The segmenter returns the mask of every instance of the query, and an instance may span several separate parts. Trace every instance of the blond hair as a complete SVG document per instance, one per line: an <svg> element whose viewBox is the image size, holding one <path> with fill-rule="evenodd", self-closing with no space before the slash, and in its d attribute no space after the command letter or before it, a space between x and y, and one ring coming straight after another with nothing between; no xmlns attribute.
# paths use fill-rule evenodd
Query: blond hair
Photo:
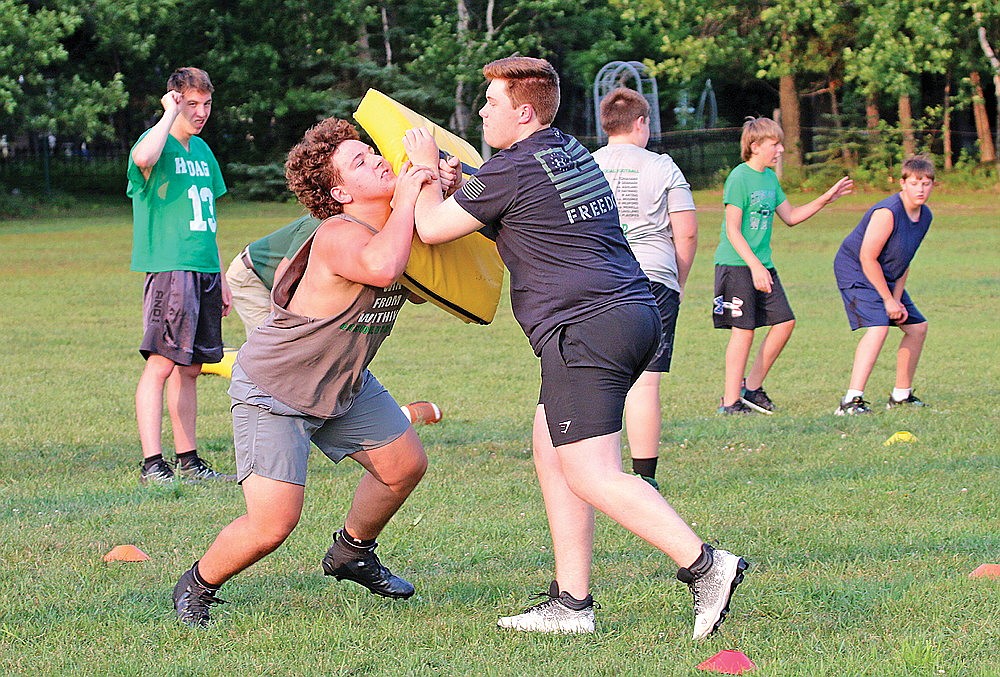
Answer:
<svg viewBox="0 0 1000 677"><path fill-rule="evenodd" d="M771 118L747 116L743 125L741 136L741 153L743 161L748 161L752 155L752 144L761 142L767 139L774 139L781 143L784 137L782 127Z"/></svg>

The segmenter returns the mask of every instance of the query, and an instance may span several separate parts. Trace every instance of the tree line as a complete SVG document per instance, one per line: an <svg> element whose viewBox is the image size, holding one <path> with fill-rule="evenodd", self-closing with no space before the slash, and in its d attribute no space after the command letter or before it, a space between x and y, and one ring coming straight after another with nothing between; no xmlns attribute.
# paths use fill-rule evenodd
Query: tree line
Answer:
<svg viewBox="0 0 1000 677"><path fill-rule="evenodd" d="M846 166L921 149L921 131L932 129L946 169L959 154L951 145L955 120L976 130L968 155L976 163L997 162L1000 6L996 0L741 0L381 0L231 0L226 2L201 0L0 0L0 132L10 138L71 137L92 145L108 138L126 146L156 119L167 75L176 67L193 64L208 71L216 84L215 109L205 136L223 159L251 164L277 162L308 126L328 115L348 117L368 87L378 88L476 143L479 138L478 119L484 88L479 68L490 60L515 53L549 58L561 73L564 99L556 124L581 137L594 135L592 81L601 67L611 60L642 61L658 79L664 130L677 128L684 120L672 112L682 92L697 93L709 78L719 95L722 124L738 125L746 114L779 114L786 135L787 163L830 162ZM822 128L825 141L803 145L803 126Z"/></svg>

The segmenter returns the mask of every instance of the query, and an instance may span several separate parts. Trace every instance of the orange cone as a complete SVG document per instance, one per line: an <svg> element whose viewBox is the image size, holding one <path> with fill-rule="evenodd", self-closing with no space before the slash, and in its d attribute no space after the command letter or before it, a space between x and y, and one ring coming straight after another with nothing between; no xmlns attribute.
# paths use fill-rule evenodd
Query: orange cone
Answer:
<svg viewBox="0 0 1000 677"><path fill-rule="evenodd" d="M993 579L1000 578L1000 564L983 564L976 568L969 576L973 578L989 578Z"/></svg>
<svg viewBox="0 0 1000 677"><path fill-rule="evenodd" d="M104 562L118 561L131 562L144 561L149 559L148 555L134 545L120 545L115 547L103 556Z"/></svg>
<svg viewBox="0 0 1000 677"><path fill-rule="evenodd" d="M755 669L756 665L742 652L734 650L723 650L712 657L701 663L696 667L701 670L710 671L726 674L738 675Z"/></svg>

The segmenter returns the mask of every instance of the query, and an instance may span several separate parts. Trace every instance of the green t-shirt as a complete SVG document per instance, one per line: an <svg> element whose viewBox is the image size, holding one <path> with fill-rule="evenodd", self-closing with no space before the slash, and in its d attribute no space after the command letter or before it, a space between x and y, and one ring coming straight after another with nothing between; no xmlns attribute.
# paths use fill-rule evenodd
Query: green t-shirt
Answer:
<svg viewBox="0 0 1000 677"><path fill-rule="evenodd" d="M275 270L283 258L291 259L304 242L316 231L322 221L311 216L306 215L262 238L251 243L248 247L248 252L254 267L254 271L268 289L272 289Z"/></svg>
<svg viewBox="0 0 1000 677"><path fill-rule="evenodd" d="M765 267L772 268L771 235L776 207L783 203L786 197L773 170L767 167L762 173L743 162L730 173L725 183L723 198L724 205L734 205L742 210L741 232L755 255ZM725 216L723 216L720 242L715 252L714 261L715 265L748 266L732 246L726 232Z"/></svg>
<svg viewBox="0 0 1000 677"><path fill-rule="evenodd" d="M160 272L178 270L201 272L221 272L216 239L217 228L215 202L227 190L217 161L206 143L196 135L190 138L188 151L173 135L168 135L161 156L152 169L147 181L130 157L127 173L128 183L126 194L133 200L133 244L131 270L142 272Z"/></svg>

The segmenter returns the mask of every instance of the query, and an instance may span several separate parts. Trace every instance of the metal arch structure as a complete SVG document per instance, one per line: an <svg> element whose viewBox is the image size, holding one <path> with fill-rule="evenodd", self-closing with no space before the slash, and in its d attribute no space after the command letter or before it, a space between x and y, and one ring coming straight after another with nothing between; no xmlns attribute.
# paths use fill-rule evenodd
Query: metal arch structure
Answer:
<svg viewBox="0 0 1000 677"><path fill-rule="evenodd" d="M712 128L716 127L718 114L716 98L712 84L711 79L707 79L699 100L695 116L696 124L697 128Z"/></svg>
<svg viewBox="0 0 1000 677"><path fill-rule="evenodd" d="M598 142L602 144L608 140L600 124L600 101L614 89L620 87L629 87L640 92L650 105L650 132L653 137L661 134L660 114L657 83L643 63L636 61L612 61L603 66L595 78L593 86L594 116Z"/></svg>

